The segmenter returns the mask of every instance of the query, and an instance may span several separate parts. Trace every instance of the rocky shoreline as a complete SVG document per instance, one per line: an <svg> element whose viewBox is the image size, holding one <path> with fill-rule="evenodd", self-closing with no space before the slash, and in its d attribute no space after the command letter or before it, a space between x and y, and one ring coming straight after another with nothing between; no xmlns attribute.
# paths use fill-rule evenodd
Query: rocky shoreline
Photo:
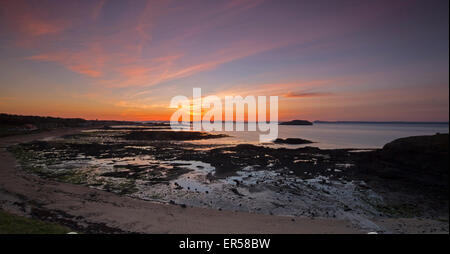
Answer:
<svg viewBox="0 0 450 254"><path fill-rule="evenodd" d="M22 168L29 173L51 180L88 186L92 188L141 199L176 205L181 208L192 207L257 213L271 215L285 215L312 218L336 218L350 221L359 228L384 232L396 232L397 229L390 229L376 224L379 220L401 218L418 218L435 221L432 227L423 229L428 232L448 232L448 221L435 222L448 216L448 172L444 167L448 166L448 135L408 139L393 142L382 149L362 152L352 149L324 150L312 147L292 149L245 145L217 147L185 143L177 140L189 140L203 138L217 138L204 133L174 134L158 130L153 134L128 129L114 130L93 131L19 144L8 148L19 160ZM421 160L416 154L424 154L433 158L433 164L428 160ZM429 145L414 147L408 143L425 143L426 139ZM402 156L417 161L406 163ZM408 150L403 149L406 141Z"/></svg>

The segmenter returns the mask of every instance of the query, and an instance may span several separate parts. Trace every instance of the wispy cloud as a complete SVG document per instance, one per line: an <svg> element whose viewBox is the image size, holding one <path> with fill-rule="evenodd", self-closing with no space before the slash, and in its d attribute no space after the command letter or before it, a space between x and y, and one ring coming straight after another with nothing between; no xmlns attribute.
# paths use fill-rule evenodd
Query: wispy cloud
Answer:
<svg viewBox="0 0 450 254"><path fill-rule="evenodd" d="M315 90L319 88L324 87L330 84L336 83L336 79L319 79L315 80L281 83L243 84L232 86L229 88L217 92L221 95L239 95L243 96L252 95L273 95L286 97L286 95L292 95L290 96L299 95L306 92L305 91L310 91ZM316 92L317 96L323 93ZM295 91L302 91L304 92L293 92ZM314 93L308 92L312 95ZM286 91L291 91L287 93ZM325 93L322 94L325 95Z"/></svg>
<svg viewBox="0 0 450 254"><path fill-rule="evenodd" d="M94 78L98 78L102 76L105 65L108 60L110 60L107 54L102 53L102 49L100 44L95 43L90 45L91 46L83 51L78 51L72 52L69 50L61 51L57 51L35 55L27 58L31 60L38 61L56 62L61 64L72 71Z"/></svg>
<svg viewBox="0 0 450 254"><path fill-rule="evenodd" d="M176 46L180 41L196 34L189 30L180 34L175 34L166 40L153 42L153 32L158 26L158 19L166 13L173 11L169 8L168 1L149 1L143 7L138 15L134 14L134 19L130 19L120 24L116 33L103 35L98 32L94 34L85 34L81 43L70 48L56 50L52 49L43 49L41 53L28 57L28 60L54 62L64 66L70 70L95 79L98 85L109 87L132 87L153 86L166 81L188 77L206 71L212 70L225 63L271 49L278 46L272 43L260 43L254 40L242 39L234 42L228 47L217 49L213 52L198 56L193 56L180 45ZM222 8L208 10L210 14L214 13L222 18L257 6L262 1L247 0L226 2ZM102 10L109 3L105 1L98 1L92 8L92 15L94 20L98 19ZM57 26L57 22L53 22L39 30L35 28L34 32L42 34L59 31L55 26L54 30L50 24ZM203 27L200 31L205 32L217 25L216 21ZM67 40L66 36L62 34L60 40ZM39 23L25 22L30 25ZM209 15L205 13L201 15Z"/></svg>
<svg viewBox="0 0 450 254"><path fill-rule="evenodd" d="M69 27L70 23L67 19L51 17L48 10L41 8L36 8L24 1L20 0L16 1L2 1L0 9L2 24L7 31L16 35L16 43L19 45L25 45L26 40L33 40L38 37L60 33Z"/></svg>
<svg viewBox="0 0 450 254"><path fill-rule="evenodd" d="M285 94L284 93L283 97L288 98L303 98L312 97L327 96L332 94L333 93L325 92L289 92Z"/></svg>

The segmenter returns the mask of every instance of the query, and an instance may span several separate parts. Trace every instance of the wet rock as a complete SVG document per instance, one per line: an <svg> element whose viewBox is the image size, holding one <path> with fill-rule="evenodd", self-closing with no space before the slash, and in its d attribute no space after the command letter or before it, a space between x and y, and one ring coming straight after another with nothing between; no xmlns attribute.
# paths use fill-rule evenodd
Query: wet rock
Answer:
<svg viewBox="0 0 450 254"><path fill-rule="evenodd" d="M346 212L351 211L353 210L349 207L345 205L344 208L345 213Z"/></svg>
<svg viewBox="0 0 450 254"><path fill-rule="evenodd" d="M398 139L386 144L380 152L380 156L382 160L390 161L403 166L408 167L410 171L419 171L424 174L431 175L433 174L438 175L446 174L448 177L449 147L449 138L448 134L438 134L431 136L419 136L403 138Z"/></svg>
<svg viewBox="0 0 450 254"><path fill-rule="evenodd" d="M179 131L133 131L126 134L119 136L120 137L127 140L157 140L161 141L168 140L196 140L205 139L220 138L225 137L228 135L218 134L211 134L203 132Z"/></svg>
<svg viewBox="0 0 450 254"><path fill-rule="evenodd" d="M116 172L107 172L100 175L106 177L125 178L128 177L130 173L131 172L125 171L120 171Z"/></svg>
<svg viewBox="0 0 450 254"><path fill-rule="evenodd" d="M175 188L176 190L180 190L184 188L183 187L179 185L179 184L175 182L175 184L174 182Z"/></svg>
<svg viewBox="0 0 450 254"><path fill-rule="evenodd" d="M235 194L241 197L245 196L239 192L236 188L231 188L230 190Z"/></svg>

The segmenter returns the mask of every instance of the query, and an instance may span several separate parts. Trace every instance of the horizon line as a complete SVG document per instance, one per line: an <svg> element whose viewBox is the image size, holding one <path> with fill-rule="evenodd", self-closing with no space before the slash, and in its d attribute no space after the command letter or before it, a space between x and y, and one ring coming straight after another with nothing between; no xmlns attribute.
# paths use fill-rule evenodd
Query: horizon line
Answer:
<svg viewBox="0 0 450 254"><path fill-rule="evenodd" d="M444 121L440 120L432 121L420 121L388 120L318 120L296 119L291 119L289 120L279 120L274 122L287 122L291 121L296 120L308 121L314 123L377 123L381 124L394 123L417 124L424 123L447 124L449 124L449 120ZM91 119L80 117L66 117L47 115L26 115L0 112L0 115L9 115L27 117L46 117L66 119L82 119L88 121L108 121L129 122L170 122L170 120L128 120L106 119ZM238 122L231 120L229 121L223 120L220 122ZM244 121L244 123L248 123L248 121ZM256 124L260 121L255 121ZM270 121L265 121L268 122Z"/></svg>

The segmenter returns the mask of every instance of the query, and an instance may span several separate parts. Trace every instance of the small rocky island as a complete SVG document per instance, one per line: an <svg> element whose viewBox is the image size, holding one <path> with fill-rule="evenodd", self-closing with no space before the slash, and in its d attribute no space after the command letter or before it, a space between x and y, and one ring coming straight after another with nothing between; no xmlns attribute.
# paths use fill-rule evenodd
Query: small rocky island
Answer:
<svg viewBox="0 0 450 254"><path fill-rule="evenodd" d="M314 142L307 140L299 138L288 138L284 139L280 138L278 138L272 142L279 144L297 144L295 145L304 144L309 144L314 143Z"/></svg>
<svg viewBox="0 0 450 254"><path fill-rule="evenodd" d="M313 123L309 121L305 120L291 120L293 121L283 122L279 123L279 125L313 125Z"/></svg>

